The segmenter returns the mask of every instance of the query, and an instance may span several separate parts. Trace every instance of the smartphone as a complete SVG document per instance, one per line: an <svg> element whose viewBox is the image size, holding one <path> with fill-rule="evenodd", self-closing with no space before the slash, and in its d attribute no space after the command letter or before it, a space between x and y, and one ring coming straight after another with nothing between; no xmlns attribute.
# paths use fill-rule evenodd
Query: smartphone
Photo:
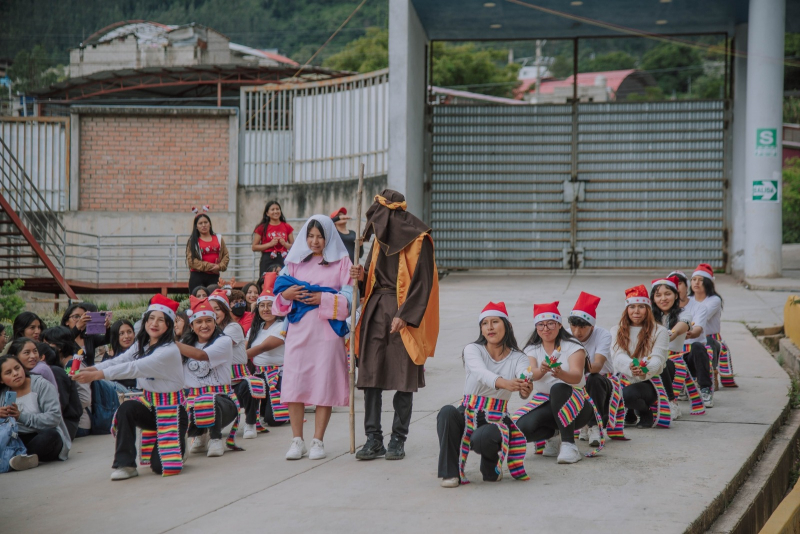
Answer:
<svg viewBox="0 0 800 534"><path fill-rule="evenodd" d="M89 335L98 335L96 334L104 335L106 332L105 322L106 316L111 314L111 312L88 312L90 320L86 328L86 334Z"/></svg>
<svg viewBox="0 0 800 534"><path fill-rule="evenodd" d="M16 392L8 390L5 393L2 406L11 406L11 405L16 403L17 396Z"/></svg>

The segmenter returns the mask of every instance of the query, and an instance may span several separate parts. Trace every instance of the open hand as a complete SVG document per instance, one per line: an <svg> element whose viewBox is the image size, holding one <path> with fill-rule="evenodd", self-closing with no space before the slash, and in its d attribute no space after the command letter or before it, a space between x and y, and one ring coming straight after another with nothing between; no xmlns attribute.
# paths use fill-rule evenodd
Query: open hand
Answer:
<svg viewBox="0 0 800 534"><path fill-rule="evenodd" d="M99 380L104 378L103 372L98 370L90 371L87 369L85 369L72 376L73 380L79 383L85 384L90 383L96 380Z"/></svg>
<svg viewBox="0 0 800 534"><path fill-rule="evenodd" d="M297 300L298 300L308 305L314 305L319 306L321 303L321 292L312 292L304 290L301 291Z"/></svg>
<svg viewBox="0 0 800 534"><path fill-rule="evenodd" d="M301 293L305 292L303 286L299 285L293 285L287 289L282 292L281 295L284 299L290 301L299 300Z"/></svg>

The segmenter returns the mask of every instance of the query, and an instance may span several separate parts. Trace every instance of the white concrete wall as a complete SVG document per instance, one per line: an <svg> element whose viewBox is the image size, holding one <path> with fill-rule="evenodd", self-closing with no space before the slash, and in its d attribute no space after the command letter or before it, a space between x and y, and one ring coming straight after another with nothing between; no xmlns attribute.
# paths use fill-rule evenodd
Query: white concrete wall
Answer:
<svg viewBox="0 0 800 534"><path fill-rule="evenodd" d="M389 158L388 187L404 194L408 204L408 210L419 217L423 217L425 159L424 155L426 91L426 48L428 37L410 0L389 0L389 66L390 72L389 103Z"/></svg>
<svg viewBox="0 0 800 534"><path fill-rule="evenodd" d="M745 169L746 135L747 69L747 56L735 56L733 63L734 74L733 89L733 105L730 153L731 175L731 185L728 195L727 207L728 227L730 231L730 238L728 244L729 264L731 272L739 277L743 274L745 266L745 234L746 230L745 215L745 199L747 192L747 181ZM736 51L746 53L747 49L747 23L736 26L734 39Z"/></svg>

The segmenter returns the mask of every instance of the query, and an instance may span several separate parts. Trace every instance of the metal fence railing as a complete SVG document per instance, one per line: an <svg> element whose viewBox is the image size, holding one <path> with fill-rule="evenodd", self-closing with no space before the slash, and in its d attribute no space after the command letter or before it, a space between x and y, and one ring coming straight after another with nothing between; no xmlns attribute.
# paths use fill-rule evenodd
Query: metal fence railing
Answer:
<svg viewBox="0 0 800 534"><path fill-rule="evenodd" d="M330 181L348 179L357 175L359 163L365 163L365 177L387 174L388 165L388 68L371 73L314 82L271 84L241 88L240 99L240 185L275 185L291 183Z"/></svg>

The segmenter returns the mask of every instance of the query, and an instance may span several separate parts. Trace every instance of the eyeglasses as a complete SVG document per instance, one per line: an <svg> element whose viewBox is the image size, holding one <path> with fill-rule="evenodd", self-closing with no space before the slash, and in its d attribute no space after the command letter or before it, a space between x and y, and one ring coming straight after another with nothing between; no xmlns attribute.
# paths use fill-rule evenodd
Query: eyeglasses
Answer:
<svg viewBox="0 0 800 534"><path fill-rule="evenodd" d="M82 315L80 314L72 314L74 315L70 315L68 318L73 320L77 320L81 319Z"/></svg>
<svg viewBox="0 0 800 534"><path fill-rule="evenodd" d="M544 322L540 322L536 324L536 329L539 330L552 330L556 329L559 325L559 323L555 321L548 321Z"/></svg>

